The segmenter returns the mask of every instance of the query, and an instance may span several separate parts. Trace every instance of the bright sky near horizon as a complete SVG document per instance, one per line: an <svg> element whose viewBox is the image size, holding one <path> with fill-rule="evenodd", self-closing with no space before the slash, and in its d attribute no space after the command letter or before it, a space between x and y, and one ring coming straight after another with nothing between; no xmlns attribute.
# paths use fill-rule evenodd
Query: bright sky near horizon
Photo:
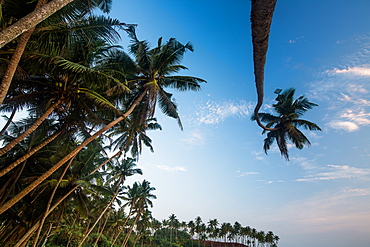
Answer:
<svg viewBox="0 0 370 247"><path fill-rule="evenodd" d="M272 24L265 75L265 105L263 111L268 111L275 98L274 89L296 87L296 96L304 95L319 105L302 117L318 124L324 131L307 133L313 145L302 150L290 149L291 162L286 162L274 147L267 156L263 153L261 129L249 119L256 100L254 81L250 23L250 0L214 1L167 0L155 1L147 0L125 1L114 0L111 16L124 22L138 24L137 33L139 39L147 39L154 47L159 36L166 40L173 36L183 43L193 42L195 52L186 54L183 64L190 69L181 73L203 78L208 81L201 92L175 92L185 131L180 131L175 120L156 114L164 130L148 133L153 140L155 154L145 150L138 163L145 175L133 177L130 181L148 179L155 188L158 199L154 201L153 215L158 219L166 219L173 212L180 221L194 220L199 215L205 222L216 217L220 223L238 221L243 225L266 231L271 230L281 238L279 246L288 247L328 246L343 247L368 247L370 242L370 89L370 0L314 0L310 1L278 0ZM128 40L123 32L122 46L127 48Z"/></svg>

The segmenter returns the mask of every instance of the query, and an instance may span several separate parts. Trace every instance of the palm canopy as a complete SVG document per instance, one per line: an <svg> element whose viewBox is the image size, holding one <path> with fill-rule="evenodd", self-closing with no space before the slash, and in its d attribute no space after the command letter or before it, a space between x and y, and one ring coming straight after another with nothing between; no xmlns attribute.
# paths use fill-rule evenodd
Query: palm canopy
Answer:
<svg viewBox="0 0 370 247"><path fill-rule="evenodd" d="M172 88L179 91L186 91L190 90L195 91L201 90L200 83L207 82L200 78L189 76L173 75L188 68L178 63L180 63L186 51L194 51L191 43L183 44L173 38L169 39L164 45L161 38L159 38L157 46L151 49L148 41L138 41L133 26L127 30L133 42L129 48L130 53L135 57L133 58L123 52L117 52L115 56L111 56L105 64L121 66L122 75L124 75L128 85L135 96L145 94L143 99L135 110L133 118L137 118L141 124L145 124L146 120L153 118L157 102L162 112L166 115L177 119L180 126L182 128L181 122L177 110L177 106L172 97L172 94L166 91L165 88Z"/></svg>
<svg viewBox="0 0 370 247"><path fill-rule="evenodd" d="M294 100L295 88L290 88L282 92L281 88L274 91L278 95L276 98L277 103L272 105L278 116L267 113L258 113L260 120L265 123L267 128L272 128L274 129L268 132L263 147L266 154L275 140L276 140L278 146L282 156L289 160L287 144L287 139L291 141L295 146L296 148L301 149L306 145L310 145L311 144L308 138L297 128L302 127L307 130L321 130L317 124L299 118L307 111L318 105L309 101L306 97L302 96ZM251 119L256 120L255 114ZM266 131L266 130L263 131L263 135Z"/></svg>

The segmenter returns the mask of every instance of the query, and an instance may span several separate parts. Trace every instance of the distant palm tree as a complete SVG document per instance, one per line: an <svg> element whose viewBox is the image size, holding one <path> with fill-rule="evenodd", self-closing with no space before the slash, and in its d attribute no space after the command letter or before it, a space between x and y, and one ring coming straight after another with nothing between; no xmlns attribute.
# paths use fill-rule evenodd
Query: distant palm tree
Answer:
<svg viewBox="0 0 370 247"><path fill-rule="evenodd" d="M294 144L296 148L301 149L306 145L310 145L311 144L307 137L297 128L302 127L309 130L321 130L319 126L309 121L300 119L301 116L308 110L318 105L311 102L305 97L301 95L297 100L293 100L295 89L293 88L289 88L281 93L281 89L274 90L277 95L276 99L277 103L272 105L278 116L267 113L258 113L259 119L263 122L267 123L266 128L274 128L267 133L267 137L264 141L264 145L263 147L266 154L270 148L272 143L276 140L278 146L282 156L289 160L287 144L287 138ZM255 114L251 119L256 120ZM262 133L263 135L266 131L265 129Z"/></svg>

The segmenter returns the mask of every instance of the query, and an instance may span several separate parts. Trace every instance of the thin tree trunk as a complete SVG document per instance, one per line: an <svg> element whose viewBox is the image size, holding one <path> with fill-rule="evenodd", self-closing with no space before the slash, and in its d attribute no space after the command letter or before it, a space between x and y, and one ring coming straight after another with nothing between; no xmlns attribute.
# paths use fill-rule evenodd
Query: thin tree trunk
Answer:
<svg viewBox="0 0 370 247"><path fill-rule="evenodd" d="M46 120L46 119L62 101L60 100L58 100L47 109L43 115L39 118L37 120L33 125L21 134L16 138L9 143L4 147L0 149L0 156L4 155L4 154L15 146L19 143L29 135L35 130L37 129L42 122Z"/></svg>
<svg viewBox="0 0 370 247"><path fill-rule="evenodd" d="M134 227L136 224L140 216L141 212L141 211L140 209L137 213L137 216L136 216L134 221L129 230L129 231L126 236L122 245L122 246L126 246L127 243Z"/></svg>
<svg viewBox="0 0 370 247"><path fill-rule="evenodd" d="M126 118L133 111L136 106L142 99L146 95L147 90L143 90L145 91L138 97L125 114L113 121L109 124L97 132L92 136L86 140L79 146L61 160L46 172L28 186L2 206L0 208L0 215L11 207L34 189L41 183L62 166L66 162L77 154L81 150L92 141L96 138L115 125Z"/></svg>
<svg viewBox="0 0 370 247"><path fill-rule="evenodd" d="M130 218L132 212L133 206L131 206L130 209L130 211L122 227L122 228L116 236L114 240L111 245L111 247L113 247L116 242L118 238L124 230L127 223L129 219L129 216Z"/></svg>
<svg viewBox="0 0 370 247"><path fill-rule="evenodd" d="M0 172L0 177L4 176L6 174L21 163L22 162L26 160L39 150L48 144L56 138L62 133L62 131L58 131L58 132L54 134L32 149L23 156L8 166L2 170Z"/></svg>
<svg viewBox="0 0 370 247"><path fill-rule="evenodd" d="M21 34L29 30L34 27L41 22L74 0L54 0L35 10L29 14L25 16L12 25L5 29L0 32L0 49L5 45L16 38Z"/></svg>
<svg viewBox="0 0 370 247"><path fill-rule="evenodd" d="M122 148L115 154L108 159L97 167L92 173L95 173L97 171L106 164L112 160L116 157L121 153L123 152L126 147L126 145Z"/></svg>
<svg viewBox="0 0 370 247"><path fill-rule="evenodd" d="M14 108L10 116L11 117L9 117L7 122L3 128L0 132L0 136L5 132L12 121L14 117L17 110L18 109Z"/></svg>
<svg viewBox="0 0 370 247"><path fill-rule="evenodd" d="M78 246L78 247L82 246L82 245L90 234L100 220L113 203L118 195L120 190L120 186L123 181L122 177L119 181L117 188L115 193L110 201L101 213L93 225L89 230L82 240Z"/></svg>
<svg viewBox="0 0 370 247"><path fill-rule="evenodd" d="M72 158L60 176L51 194L44 214L41 220L40 225L36 234L32 247L36 247L42 228L46 219L48 215L48 212L51 206L51 204L57 189L63 178L65 174L71 165L74 159L75 158Z"/></svg>
<svg viewBox="0 0 370 247"><path fill-rule="evenodd" d="M31 36L35 29L35 25L21 35L14 52L5 72L4 76L0 85L0 104L1 106L6 96L8 90L11 83L20 60L24 52L26 46ZM35 11L40 8L47 3L47 0L39 0L36 6ZM7 37L5 32L5 35L1 31L0 37L5 38ZM0 40L0 44L1 42L3 40ZM11 27L14 25L10 26Z"/></svg>

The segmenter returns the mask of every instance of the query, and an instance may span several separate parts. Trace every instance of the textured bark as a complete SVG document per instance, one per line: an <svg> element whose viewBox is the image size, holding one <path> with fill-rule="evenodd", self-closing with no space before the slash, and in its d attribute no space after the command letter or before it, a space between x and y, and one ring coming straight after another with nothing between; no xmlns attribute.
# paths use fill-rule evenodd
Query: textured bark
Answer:
<svg viewBox="0 0 370 247"><path fill-rule="evenodd" d="M62 133L62 131L59 131L51 136L35 147L29 151L23 156L8 166L2 170L0 172L0 177L1 177L6 174L21 163L22 162L26 160L39 150L48 144L52 141Z"/></svg>
<svg viewBox="0 0 370 247"><path fill-rule="evenodd" d="M27 32L29 30L65 6L75 0L54 0L41 7L36 9L32 12L21 19L12 25L0 32L0 49L5 45L16 38L23 33Z"/></svg>
<svg viewBox="0 0 370 247"><path fill-rule="evenodd" d="M126 118L131 114L134 109L144 97L147 91L146 89L135 101L131 106L126 113L101 129L93 135L87 139L79 146L61 160L37 179L7 202L0 207L0 214L4 213L7 210L19 201L28 194L40 184L57 170L64 164L76 155L87 145L107 130Z"/></svg>
<svg viewBox="0 0 370 247"><path fill-rule="evenodd" d="M17 68L20 60L24 52L26 46L31 36L35 29L35 25L21 35L11 59L5 72L4 76L0 85L0 105L2 105L7 93ZM46 4L47 0L39 0L35 9L35 11L39 9ZM3 36L1 35L0 35L1 38ZM3 33L2 31L1 34Z"/></svg>
<svg viewBox="0 0 370 247"><path fill-rule="evenodd" d="M276 0L252 0L251 20L252 26L252 36L253 50L254 68L255 80L257 92L258 99L257 104L255 108L254 113L256 120L259 126L265 130L277 130L268 128L262 124L258 116L258 112L263 103L264 95L264 70L266 61L266 57L268 46L268 41L270 32L270 28L272 21L273 14L276 4Z"/></svg>
<svg viewBox="0 0 370 247"><path fill-rule="evenodd" d="M0 149L0 156L4 155L4 154L10 150L16 145L24 139L40 126L42 122L45 121L48 116L53 112L55 108L57 108L62 101L60 100L59 100L56 102L48 108L45 112L30 128L25 131L12 141L4 147Z"/></svg>

